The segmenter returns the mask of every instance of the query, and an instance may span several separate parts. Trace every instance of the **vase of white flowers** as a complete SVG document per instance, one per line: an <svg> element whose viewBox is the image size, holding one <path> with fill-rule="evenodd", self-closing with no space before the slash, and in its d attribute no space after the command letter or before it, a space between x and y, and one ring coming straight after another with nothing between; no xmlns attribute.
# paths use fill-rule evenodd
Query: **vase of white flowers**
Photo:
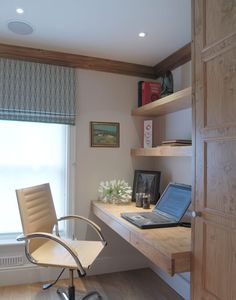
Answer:
<svg viewBox="0 0 236 300"><path fill-rule="evenodd" d="M98 189L99 195L99 199L104 202L117 204L130 202L131 198L132 189L131 188L124 180L113 180L109 181L101 182Z"/></svg>

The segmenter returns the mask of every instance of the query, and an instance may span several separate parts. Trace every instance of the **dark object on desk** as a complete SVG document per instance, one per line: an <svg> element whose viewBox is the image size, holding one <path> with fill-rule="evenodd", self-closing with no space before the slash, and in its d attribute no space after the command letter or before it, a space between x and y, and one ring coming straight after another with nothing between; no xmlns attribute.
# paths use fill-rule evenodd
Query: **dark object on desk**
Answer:
<svg viewBox="0 0 236 300"><path fill-rule="evenodd" d="M187 222L181 222L180 221L179 226L184 227L191 228L191 223Z"/></svg>
<svg viewBox="0 0 236 300"><path fill-rule="evenodd" d="M140 193L136 193L136 207L143 207L145 209L149 209L150 207L150 194Z"/></svg>
<svg viewBox="0 0 236 300"><path fill-rule="evenodd" d="M143 198L143 209L149 209L150 207L150 193L149 195L145 195Z"/></svg>
<svg viewBox="0 0 236 300"><path fill-rule="evenodd" d="M143 207L143 196L146 194L142 193L136 193L135 198L136 196L136 207Z"/></svg>
<svg viewBox="0 0 236 300"><path fill-rule="evenodd" d="M133 188L132 197L132 201L136 202L136 194L139 193L150 194L150 203L152 204L156 204L156 203L159 198L159 192L160 182L161 172L159 171L138 170L137 170L136 169L134 175Z"/></svg>
<svg viewBox="0 0 236 300"><path fill-rule="evenodd" d="M148 212L122 213L121 215L122 217L136 226L142 229L169 227L178 226L181 219L185 213L189 206L191 202L191 186L182 184L173 183L169 183L155 207L152 212Z"/></svg>

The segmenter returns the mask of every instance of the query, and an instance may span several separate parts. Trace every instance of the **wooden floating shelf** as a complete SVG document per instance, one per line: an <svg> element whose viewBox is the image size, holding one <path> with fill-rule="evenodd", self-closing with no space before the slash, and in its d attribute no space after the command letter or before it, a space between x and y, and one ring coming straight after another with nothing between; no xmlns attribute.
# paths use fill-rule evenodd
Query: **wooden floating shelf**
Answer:
<svg viewBox="0 0 236 300"><path fill-rule="evenodd" d="M191 95L191 87L189 87L185 89L172 94L145 105L141 107L137 108L132 111L132 115L135 116L157 116L166 114L178 111L183 109L190 108L192 104Z"/></svg>
<svg viewBox="0 0 236 300"><path fill-rule="evenodd" d="M131 155L134 156L161 156L166 157L164 156L182 157L180 156L185 157L185 156L190 157L192 156L192 146L157 146L159 147L147 148L137 148L131 149Z"/></svg>

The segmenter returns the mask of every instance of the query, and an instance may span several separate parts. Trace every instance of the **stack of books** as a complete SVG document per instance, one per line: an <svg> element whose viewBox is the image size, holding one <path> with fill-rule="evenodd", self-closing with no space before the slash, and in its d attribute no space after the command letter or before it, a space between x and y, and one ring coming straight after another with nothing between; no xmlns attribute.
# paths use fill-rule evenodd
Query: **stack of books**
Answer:
<svg viewBox="0 0 236 300"><path fill-rule="evenodd" d="M164 146L191 146L192 144L192 140L174 139L176 140L170 140L162 141L161 145Z"/></svg>

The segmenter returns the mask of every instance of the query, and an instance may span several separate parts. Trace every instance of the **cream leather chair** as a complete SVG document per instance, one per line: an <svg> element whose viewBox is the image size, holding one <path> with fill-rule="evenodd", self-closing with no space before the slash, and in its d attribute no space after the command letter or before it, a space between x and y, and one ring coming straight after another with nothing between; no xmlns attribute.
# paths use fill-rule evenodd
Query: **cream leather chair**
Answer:
<svg viewBox="0 0 236 300"><path fill-rule="evenodd" d="M17 238L18 241L25 241L26 254L29 261L40 266L53 267L60 267L64 269L68 268L70 276L70 284L68 288L68 293L63 289L59 288L57 291L63 299L71 300L75 300L75 292L73 276L74 270L77 270L80 277L85 276L86 272L103 249L106 244L99 227L91 221L83 217L75 215L68 216L57 219L52 197L49 184L48 183L32 187L16 190L16 192L21 219L24 234ZM100 241L84 241L64 239L59 236L58 221L66 220L75 219L84 221L94 229L98 235ZM93 291L79 299L89 299L90 296L101 299L100 295ZM44 290L56 283L58 279L51 284L45 285ZM55 234L52 232L55 228Z"/></svg>

